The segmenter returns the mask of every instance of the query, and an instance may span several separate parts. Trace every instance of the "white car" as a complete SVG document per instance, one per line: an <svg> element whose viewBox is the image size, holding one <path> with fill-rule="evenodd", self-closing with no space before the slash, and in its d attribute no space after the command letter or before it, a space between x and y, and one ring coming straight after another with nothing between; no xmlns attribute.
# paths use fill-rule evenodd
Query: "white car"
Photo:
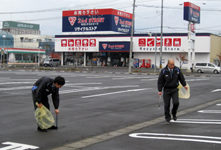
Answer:
<svg viewBox="0 0 221 150"><path fill-rule="evenodd" d="M219 67L212 63L196 63L196 64L193 69L194 72L202 73L205 72L218 73L216 74L220 73L220 67Z"/></svg>

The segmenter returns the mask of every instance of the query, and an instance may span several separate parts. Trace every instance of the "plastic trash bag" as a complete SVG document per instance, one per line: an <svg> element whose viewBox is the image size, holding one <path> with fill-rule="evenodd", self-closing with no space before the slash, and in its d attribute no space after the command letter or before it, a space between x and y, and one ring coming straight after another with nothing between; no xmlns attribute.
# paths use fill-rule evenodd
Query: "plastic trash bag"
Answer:
<svg viewBox="0 0 221 150"><path fill-rule="evenodd" d="M54 122L54 118L50 111L49 111L43 104L41 108L37 108L35 112L35 118L37 123L41 129L47 129L53 126L55 121ZM35 104L38 105L38 103Z"/></svg>
<svg viewBox="0 0 221 150"><path fill-rule="evenodd" d="M179 98L188 99L190 96L190 88L188 84L185 85L188 87L188 90L187 90L183 87L181 83L180 82L178 87L177 88L179 89L178 96L179 94Z"/></svg>

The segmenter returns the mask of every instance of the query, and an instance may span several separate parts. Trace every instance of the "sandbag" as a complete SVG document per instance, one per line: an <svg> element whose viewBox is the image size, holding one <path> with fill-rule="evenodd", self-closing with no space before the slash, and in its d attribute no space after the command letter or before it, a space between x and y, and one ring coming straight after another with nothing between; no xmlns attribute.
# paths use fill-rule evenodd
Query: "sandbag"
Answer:
<svg viewBox="0 0 221 150"><path fill-rule="evenodd" d="M47 129L53 126L55 121L54 122L54 118L50 111L49 111L43 104L41 108L37 108L35 112L35 118L37 123L41 129ZM38 103L35 104L38 105Z"/></svg>
<svg viewBox="0 0 221 150"><path fill-rule="evenodd" d="M187 90L183 87L181 83L180 82L178 87L177 88L179 89L178 96L179 94L179 98L188 99L190 96L190 88L188 84L185 85L188 87L188 90Z"/></svg>

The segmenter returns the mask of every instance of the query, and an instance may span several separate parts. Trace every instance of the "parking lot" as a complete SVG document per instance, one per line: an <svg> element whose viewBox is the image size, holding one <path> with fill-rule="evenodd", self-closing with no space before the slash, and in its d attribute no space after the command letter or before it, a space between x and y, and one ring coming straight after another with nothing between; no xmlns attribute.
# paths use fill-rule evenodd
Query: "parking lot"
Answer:
<svg viewBox="0 0 221 150"><path fill-rule="evenodd" d="M190 99L180 99L180 104L177 121L173 122L169 125L165 125L163 113L163 102L159 110L158 106L157 75L132 74L90 73L22 70L8 71L1 70L0 73L0 99L1 103L0 108L0 112L1 121L0 128L1 132L0 137L0 150L31 149L55 149L59 150L72 149L98 150L109 149L129 150L140 149L165 149L178 148L182 150L191 149L219 149L221 142L221 138L219 130L221 122L220 115L221 102L220 95L221 88L219 84L221 74L214 74L198 76L186 76L186 80L190 87L191 95ZM34 117L34 110L31 95L31 87L36 80L43 76L49 76L53 78L59 75L65 77L66 81L65 86L60 89L60 113L58 117L58 130L51 130L46 133L38 132L36 123ZM51 112L55 115L51 100Z"/></svg>

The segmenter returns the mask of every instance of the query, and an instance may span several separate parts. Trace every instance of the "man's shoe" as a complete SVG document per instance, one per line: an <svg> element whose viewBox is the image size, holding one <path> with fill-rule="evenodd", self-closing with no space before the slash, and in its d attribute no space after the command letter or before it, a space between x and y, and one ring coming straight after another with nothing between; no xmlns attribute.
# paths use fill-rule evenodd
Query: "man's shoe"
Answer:
<svg viewBox="0 0 221 150"><path fill-rule="evenodd" d="M41 132L47 132L47 129L42 129L39 127L36 129Z"/></svg>
<svg viewBox="0 0 221 150"><path fill-rule="evenodd" d="M175 115L173 118L174 121L177 121L177 117Z"/></svg>
<svg viewBox="0 0 221 150"><path fill-rule="evenodd" d="M170 121L166 120L165 124L168 125L170 124Z"/></svg>
<svg viewBox="0 0 221 150"><path fill-rule="evenodd" d="M56 130L59 129L55 126L53 126L47 129Z"/></svg>

